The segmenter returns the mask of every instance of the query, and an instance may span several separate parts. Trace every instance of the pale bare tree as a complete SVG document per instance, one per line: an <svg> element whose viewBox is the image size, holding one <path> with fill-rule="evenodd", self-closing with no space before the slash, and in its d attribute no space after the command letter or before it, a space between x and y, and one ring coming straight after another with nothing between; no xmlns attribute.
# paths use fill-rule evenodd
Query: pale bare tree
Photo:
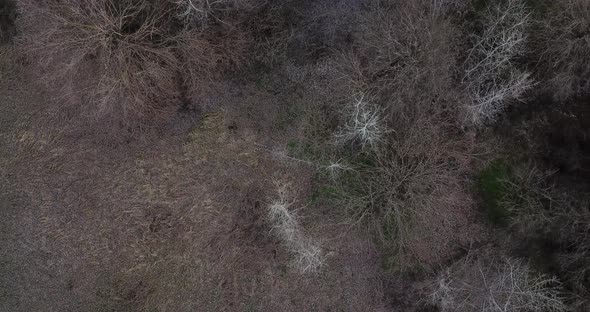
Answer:
<svg viewBox="0 0 590 312"><path fill-rule="evenodd" d="M462 81L471 97L471 103L468 107L471 122L477 125L493 122L498 116L510 103L521 99L525 92L535 84L528 73L519 69L516 63L517 59L524 54L527 40L527 30L531 22L530 15L523 0L510 0L503 2L494 2L482 15L484 28L482 32L473 36L473 45L470 49L465 64L465 74Z"/></svg>
<svg viewBox="0 0 590 312"><path fill-rule="evenodd" d="M379 106L372 102L370 98L365 93L360 93L344 108L343 113L344 122L340 130L336 135L337 141L341 143L358 143L363 148L369 147L373 148L382 140L384 135L388 132L384 121L382 118L382 110Z"/></svg>
<svg viewBox="0 0 590 312"><path fill-rule="evenodd" d="M533 44L537 51L539 59L539 69L548 79L548 84L555 99L561 101L586 94L590 91L590 83L588 79L590 72L590 59L587 55L590 48L590 34L587 30L590 26L590 1L584 0L555 0L544 3L551 14L545 14L537 20Z"/></svg>
<svg viewBox="0 0 590 312"><path fill-rule="evenodd" d="M275 185L277 190L277 195L268 206L267 212L269 221L272 226L274 232L293 256L293 266L302 273L313 272L317 271L323 266L323 255L321 247L313 240L304 234L302 226L300 225L299 218L295 209L294 210L295 199L288 183L275 181Z"/></svg>
<svg viewBox="0 0 590 312"><path fill-rule="evenodd" d="M232 0L174 0L174 4L178 5L179 10L178 14L179 18L183 19L187 27L199 26L204 24L208 19L212 17L218 19L215 15L215 11L218 10L224 6L229 4Z"/></svg>
<svg viewBox="0 0 590 312"><path fill-rule="evenodd" d="M566 306L563 301L559 281L555 278L533 272L528 264L516 259L506 258L497 259L491 254L486 253L478 255L470 255L454 264L438 276L431 289L431 301L444 312L456 311L467 312L506 312L529 311L550 312L567 311Z"/></svg>

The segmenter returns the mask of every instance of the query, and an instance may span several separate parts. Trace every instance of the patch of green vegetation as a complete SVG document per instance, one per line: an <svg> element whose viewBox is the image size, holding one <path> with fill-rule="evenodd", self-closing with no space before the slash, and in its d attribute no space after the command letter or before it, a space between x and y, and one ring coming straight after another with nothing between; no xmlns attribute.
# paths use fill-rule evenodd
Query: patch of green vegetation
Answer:
<svg viewBox="0 0 590 312"><path fill-rule="evenodd" d="M426 273L426 267L418 260L407 258L407 253L404 249L404 240L408 235L408 225L412 224L411 214L400 212L388 216L384 216L384 220L382 226L382 238L375 243L381 246L381 251L384 260L382 264L384 271L390 274L407 274L412 275Z"/></svg>
<svg viewBox="0 0 590 312"><path fill-rule="evenodd" d="M427 268L423 265L417 261L414 261L410 264L407 263L402 265L399 258L396 254L392 254L385 251L384 254L384 259L382 265L385 272L389 274L393 274L397 276L403 275L408 276L413 276L420 275L427 272Z"/></svg>
<svg viewBox="0 0 590 312"><path fill-rule="evenodd" d="M356 155L352 155L350 156L354 163L357 164L357 167L362 168L364 172L365 171L370 172L374 170L374 169L378 169L378 165L374 155L370 154L362 153L357 153Z"/></svg>
<svg viewBox="0 0 590 312"><path fill-rule="evenodd" d="M290 154L288 155L292 155L297 152L299 146L299 142L291 139L287 143L287 152Z"/></svg>
<svg viewBox="0 0 590 312"><path fill-rule="evenodd" d="M17 16L16 1L12 0L0 0L0 44L6 43L14 36L16 28L14 22Z"/></svg>
<svg viewBox="0 0 590 312"><path fill-rule="evenodd" d="M317 146L314 145L309 142L293 140L294 139L287 141L287 148L286 146L288 156L296 158L305 161L309 161L313 162L321 158L321 150L319 150Z"/></svg>
<svg viewBox="0 0 590 312"><path fill-rule="evenodd" d="M551 4L549 3L552 1L540 0L525 0L526 5L527 5L534 15L535 14L542 15L548 12L549 8Z"/></svg>
<svg viewBox="0 0 590 312"><path fill-rule="evenodd" d="M383 269L387 274L402 275L419 275L427 271L427 269L423 264L418 261L409 261L403 258L401 247L399 244L399 240L396 223L391 220L384 224L384 240L380 240L376 241L377 245L381 247L381 252L383 256L381 265Z"/></svg>
<svg viewBox="0 0 590 312"><path fill-rule="evenodd" d="M511 178L511 170L509 165L503 160L499 159L493 161L479 173L476 182L477 190L482 201L482 206L484 209L488 218L494 225L506 226L509 218L509 212L502 203L502 201L508 194L509 190L506 183Z"/></svg>
<svg viewBox="0 0 590 312"><path fill-rule="evenodd" d="M378 242L383 248L382 252L384 256L382 265L385 272L392 273L398 273L402 271L400 268L402 267L399 262L399 258L396 252L397 248L396 243L399 238L397 233L398 227L397 222L392 218L390 218L384 222L383 227L383 241Z"/></svg>
<svg viewBox="0 0 590 312"><path fill-rule="evenodd" d="M473 1L473 7L476 12L481 12L488 8L490 3L490 0L477 0Z"/></svg>
<svg viewBox="0 0 590 312"><path fill-rule="evenodd" d="M282 108L275 118L274 123L274 128L278 130L285 130L296 121L299 120L302 113L298 105L282 105L286 107Z"/></svg>
<svg viewBox="0 0 590 312"><path fill-rule="evenodd" d="M357 172L343 172L336 176L331 176L331 173L324 171L320 171L315 175L313 183L317 185L314 189L311 196L312 202L328 202L337 203L345 201L349 201L363 197L362 192L363 186L362 181Z"/></svg>
<svg viewBox="0 0 590 312"><path fill-rule="evenodd" d="M329 185L325 184L321 184L314 188L311 197L311 202L314 203L329 201L336 199L342 199L342 193L336 187Z"/></svg>
<svg viewBox="0 0 590 312"><path fill-rule="evenodd" d="M259 311L256 308L255 304L253 302L249 302L246 304L245 311L246 312L254 312Z"/></svg>

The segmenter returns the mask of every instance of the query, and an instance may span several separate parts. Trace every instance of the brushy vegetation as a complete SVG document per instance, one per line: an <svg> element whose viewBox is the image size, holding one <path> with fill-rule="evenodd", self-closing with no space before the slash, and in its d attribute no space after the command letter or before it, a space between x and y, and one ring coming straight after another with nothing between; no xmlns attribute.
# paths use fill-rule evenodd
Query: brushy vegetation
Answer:
<svg viewBox="0 0 590 312"><path fill-rule="evenodd" d="M535 30L532 36L536 50L537 65L539 69L539 73L547 82L547 86L551 88L553 97L559 101L563 101L588 94L590 86L587 78L590 74L590 62L586 54L590 44L588 29L590 25L590 2L582 0L570 0L566 1L556 1L544 3L544 13L536 21Z"/></svg>
<svg viewBox="0 0 590 312"><path fill-rule="evenodd" d="M470 255L451 266L433 282L431 301L443 311L544 311L567 311L567 307L563 302L562 292L559 282L554 278L534 273L528 265L518 260L506 258L497 260L487 255L482 258Z"/></svg>
<svg viewBox="0 0 590 312"><path fill-rule="evenodd" d="M20 16L18 20L20 51L36 62L38 74L42 77L40 81L47 85L59 110L83 123L91 123L103 131L107 129L121 129L135 131L137 127L145 127L169 120L180 106L190 104L193 89L210 87L210 82L224 66L234 65L240 61L243 39L231 24L230 16L231 2L213 3L201 8L192 2L165 1L105 0L64 1L35 1L23 0L17 2Z"/></svg>
<svg viewBox="0 0 590 312"><path fill-rule="evenodd" d="M485 8L480 10L479 16L482 29L472 35L470 48L465 61L465 74L462 80L472 102L468 107L471 120L476 125L492 122L497 119L498 115L512 102L521 99L525 92L533 87L533 82L529 73L519 69L518 58L524 55L526 51L528 32L531 22L529 10L524 0L510 0L506 1L491 1Z"/></svg>
<svg viewBox="0 0 590 312"><path fill-rule="evenodd" d="M412 270L421 267L431 268L434 264L452 255L456 247L469 244L472 229L468 224L473 215L470 211L473 203L468 194L465 174L469 169L469 137L459 130L463 113L461 105L462 97L459 84L454 81L456 56L451 48L459 39L454 36L452 23L440 12L442 3L413 2L376 2L359 16L360 24L355 49L340 59L339 71L352 92L349 99L343 99L340 117L340 126L336 129L333 140L340 143L337 149L326 152L334 159L342 159L348 170L338 180L330 179L328 191L335 196L338 207L344 208L353 224L369 224L384 249L386 267L392 272Z"/></svg>
<svg viewBox="0 0 590 312"><path fill-rule="evenodd" d="M268 310L424 311L587 311L590 306L590 217L588 193L590 189L590 130L588 100L590 4L586 0L480 0L325 0L17 0L0 2L0 87L10 94L16 81L40 94L37 99L1 95L9 126L0 125L0 143L4 149L0 178L14 184L6 198L25 198L26 206L0 218L7 238L0 246L10 263L24 262L18 273L3 272L3 280L48 281L61 285L48 306L74 310L82 303L106 309L131 311ZM38 287L22 283L9 298L14 311L32 310L45 299ZM26 293L37 291L28 304L16 296ZM45 277L45 269L61 278ZM78 276L92 276L78 285ZM27 275L28 268L43 276Z"/></svg>
<svg viewBox="0 0 590 312"><path fill-rule="evenodd" d="M550 179L555 172L543 173L537 167L525 166L518 169L510 180L505 181L506 194L500 203L510 212L510 223L518 236L524 239L542 239L558 246L551 250L549 255L540 255L540 257L549 257L544 262L556 267L558 272L564 276L567 286L584 294L588 293L590 270L590 264L587 260L590 251L587 233L590 229L589 222L587 195L578 195L570 190L563 190L557 185L549 183Z"/></svg>
<svg viewBox="0 0 590 312"><path fill-rule="evenodd" d="M510 167L503 160L495 160L488 165L485 169L480 172L477 182L477 187L480 194L481 195L482 205L485 209L489 219L493 224L505 225L508 220L509 214L509 210L504 204L509 191L508 184L511 177Z"/></svg>

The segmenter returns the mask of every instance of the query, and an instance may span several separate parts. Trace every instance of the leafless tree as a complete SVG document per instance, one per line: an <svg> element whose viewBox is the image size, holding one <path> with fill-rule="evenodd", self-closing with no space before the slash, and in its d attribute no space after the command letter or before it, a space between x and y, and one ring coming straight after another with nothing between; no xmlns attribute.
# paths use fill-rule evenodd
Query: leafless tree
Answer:
<svg viewBox="0 0 590 312"><path fill-rule="evenodd" d="M219 19L216 15L216 10L218 10L229 4L232 0L173 0L178 6L179 11L178 16L184 20L186 26L189 27L201 26L206 23L209 18Z"/></svg>
<svg viewBox="0 0 590 312"><path fill-rule="evenodd" d="M491 255L480 255L480 257L470 255L454 264L441 274L432 285L431 301L444 312L450 311L479 312L501 312L522 311L557 312L567 310L562 297L559 282L556 278L534 273L528 265L519 260L508 258L496 259Z"/></svg>
<svg viewBox="0 0 590 312"><path fill-rule="evenodd" d="M277 237L283 242L285 246L294 256L293 263L294 267L302 273L319 271L323 264L323 255L321 247L314 241L304 234L302 227L299 222L297 213L294 209L295 199L290 189L290 185L283 182L275 181L275 185L277 189L277 195L268 206L268 219Z"/></svg>
<svg viewBox="0 0 590 312"><path fill-rule="evenodd" d="M493 122L502 111L513 101L521 99L524 93L534 85L529 73L518 69L516 62L518 57L523 55L526 47L527 31L531 21L525 2L521 0L494 1L482 15L484 28L482 32L473 36L473 46L469 49L467 58L465 62L465 74L463 78L463 82L471 98L471 103L468 107L471 122L477 125Z"/></svg>
<svg viewBox="0 0 590 312"><path fill-rule="evenodd" d="M343 111L344 124L336 135L338 141L342 143L359 143L363 148L370 147L375 148L378 143L383 140L383 136L388 132L385 122L382 117L383 113L381 108L377 105L365 94L358 94Z"/></svg>
<svg viewBox="0 0 590 312"><path fill-rule="evenodd" d="M457 111L463 101L463 91L455 85L454 78L456 68L457 51L456 47L458 31L447 17L439 12L448 3L427 0L415 1L376 1L369 3L367 11L362 13L358 19L359 23L354 50L349 53L345 53L337 68L342 74L343 81L353 90L362 90L373 95L383 107L386 119L393 129L404 128L406 123L425 114L444 111L452 112Z"/></svg>
<svg viewBox="0 0 590 312"><path fill-rule="evenodd" d="M588 94L590 90L590 82L587 78L590 74L590 59L586 56L590 46L590 35L588 31L590 27L590 2L585 0L559 0L547 2L545 5L548 12L536 21L536 28L533 34L533 45L538 56L538 68L548 82L552 92L557 100L566 100L572 97Z"/></svg>

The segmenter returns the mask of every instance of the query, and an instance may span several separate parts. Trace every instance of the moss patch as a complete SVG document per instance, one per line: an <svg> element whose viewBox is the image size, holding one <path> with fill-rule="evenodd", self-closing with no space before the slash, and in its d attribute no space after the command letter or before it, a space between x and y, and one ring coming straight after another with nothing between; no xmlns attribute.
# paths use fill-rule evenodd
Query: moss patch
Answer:
<svg viewBox="0 0 590 312"><path fill-rule="evenodd" d="M0 0L0 44L8 42L14 36L16 32L15 21L17 15L16 2L13 0Z"/></svg>
<svg viewBox="0 0 590 312"><path fill-rule="evenodd" d="M507 225L509 217L509 212L503 204L502 206L502 199L506 196L509 191L506 182L511 178L511 170L509 165L503 160L494 160L478 174L476 186L477 186L477 191L481 199L481 205L485 212L490 222L496 225L504 226Z"/></svg>

